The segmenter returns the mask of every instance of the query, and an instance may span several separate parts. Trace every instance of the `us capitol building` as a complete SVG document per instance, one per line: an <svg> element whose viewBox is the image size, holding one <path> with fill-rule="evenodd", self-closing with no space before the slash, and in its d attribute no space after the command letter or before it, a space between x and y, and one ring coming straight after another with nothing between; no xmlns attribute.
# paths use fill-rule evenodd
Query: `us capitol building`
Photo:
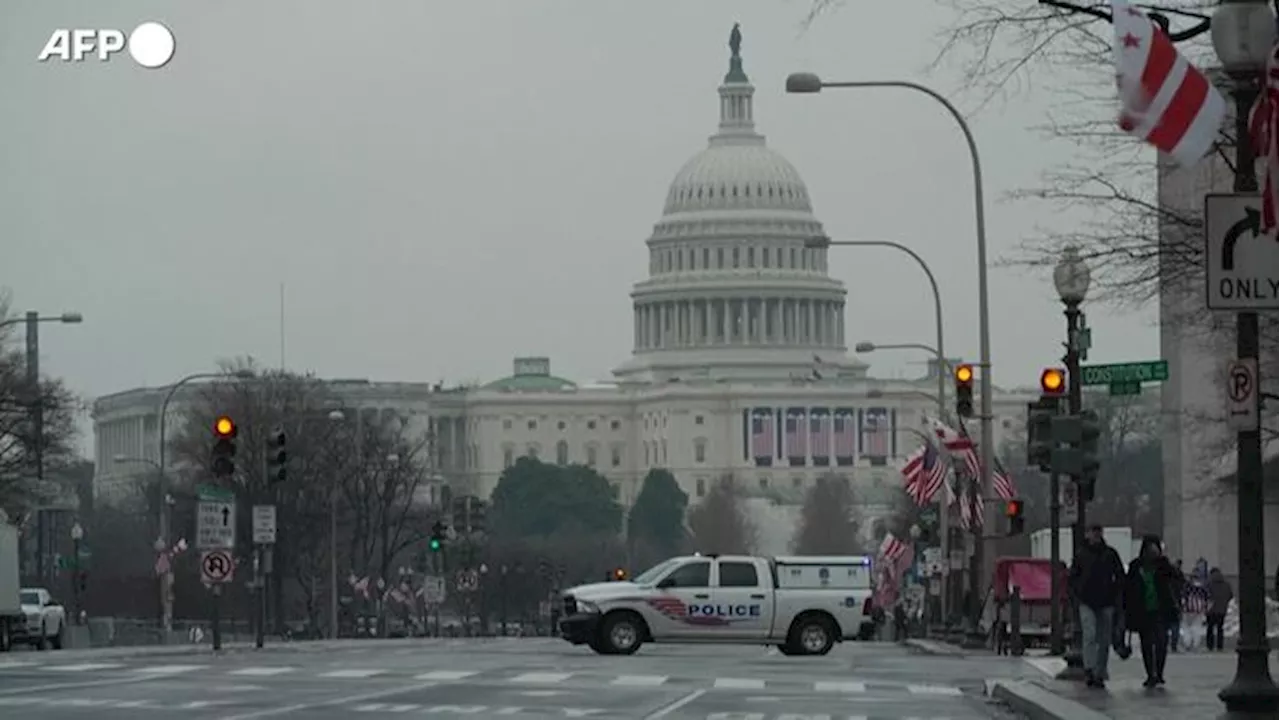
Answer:
<svg viewBox="0 0 1280 720"><path fill-rule="evenodd" d="M750 493L797 503L816 478L833 473L853 478L863 503L888 505L902 484L896 467L918 444L925 417L935 415L938 364L915 381L870 377L867 364L846 354L847 290L828 274L827 249L806 247L806 240L824 234L801 176L755 129L753 88L743 68L735 29L729 70L718 89L719 127L706 146L679 169L667 192L663 212L648 240L648 276L633 286L634 350L608 383L581 385L553 374L549 357L516 357L512 375L478 387L448 389L425 383L330 380L330 389L360 422L397 420L432 438L439 481L487 495L518 456L531 455L548 462L591 465L611 481L624 505L633 501L648 470L659 467L670 469L694 502L716 482L731 481ZM95 493L109 500L137 490L137 479L155 470L158 410L168 388L140 388L103 397L94 402ZM996 392L995 411L996 447L1007 434L1022 435L1026 404L1033 394ZM170 405L171 423L199 388L181 388Z"/></svg>

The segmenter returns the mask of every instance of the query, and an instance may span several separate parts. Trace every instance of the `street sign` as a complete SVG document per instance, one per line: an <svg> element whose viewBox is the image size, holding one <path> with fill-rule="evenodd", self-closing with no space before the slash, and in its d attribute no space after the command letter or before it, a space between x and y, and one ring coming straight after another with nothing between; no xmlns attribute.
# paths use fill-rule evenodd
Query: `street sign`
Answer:
<svg viewBox="0 0 1280 720"><path fill-rule="evenodd" d="M1227 414L1227 426L1236 432L1258 430L1260 421L1258 386L1258 361L1254 358L1232 360L1228 366L1226 384Z"/></svg>
<svg viewBox="0 0 1280 720"><path fill-rule="evenodd" d="M231 501L201 501L197 508L197 547L202 550L223 549L234 549L236 524L235 515L235 503Z"/></svg>
<svg viewBox="0 0 1280 720"><path fill-rule="evenodd" d="M464 571L459 571L455 580L456 586L458 590L468 592L477 590L479 585L479 574L474 570L468 570Z"/></svg>
<svg viewBox="0 0 1280 720"><path fill-rule="evenodd" d="M277 525L276 505L254 505L252 511L253 543L258 544L272 544L276 543Z"/></svg>
<svg viewBox="0 0 1280 720"><path fill-rule="evenodd" d="M231 581L234 574L234 560L230 552L226 550L210 550L201 554L201 569L202 581L206 584L226 583Z"/></svg>
<svg viewBox="0 0 1280 720"><path fill-rule="evenodd" d="M1168 363L1164 360L1085 366L1081 366L1081 386L1113 385L1123 383L1161 382L1168 380Z"/></svg>
<svg viewBox="0 0 1280 720"><path fill-rule="evenodd" d="M423 590L424 602L431 604L438 604L443 603L446 597L444 578L439 576L428 576L424 578Z"/></svg>
<svg viewBox="0 0 1280 720"><path fill-rule="evenodd" d="M234 492L228 489L210 485L201 485L197 488L199 500L205 502L231 502L235 500Z"/></svg>
<svg viewBox="0 0 1280 720"><path fill-rule="evenodd" d="M1127 382L1111 383L1109 386L1109 394L1112 396L1118 396L1137 395L1141 394L1141 382Z"/></svg>
<svg viewBox="0 0 1280 720"><path fill-rule="evenodd" d="M1205 253L1206 305L1211 310L1240 310L1275 311L1278 306L1278 287L1280 283L1280 252L1275 239L1261 233L1261 196L1252 194L1207 194L1205 198Z"/></svg>

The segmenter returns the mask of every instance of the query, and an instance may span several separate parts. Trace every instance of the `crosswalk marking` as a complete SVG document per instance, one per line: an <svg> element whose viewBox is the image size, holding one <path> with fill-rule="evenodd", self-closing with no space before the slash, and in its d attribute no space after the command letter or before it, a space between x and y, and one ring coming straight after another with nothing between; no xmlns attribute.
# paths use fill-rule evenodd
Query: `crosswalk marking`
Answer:
<svg viewBox="0 0 1280 720"><path fill-rule="evenodd" d="M232 671L228 674L242 676L273 676L291 672L295 669L291 667L271 666L266 666L262 667L247 667Z"/></svg>
<svg viewBox="0 0 1280 720"><path fill-rule="evenodd" d="M318 677L329 678L365 678L384 673L382 669L344 669L322 673Z"/></svg>
<svg viewBox="0 0 1280 720"><path fill-rule="evenodd" d="M160 666L152 666L137 668L134 670L139 673L153 675L174 675L206 669L209 666L203 665L164 665Z"/></svg>
<svg viewBox="0 0 1280 720"><path fill-rule="evenodd" d="M512 682L523 683L532 683L545 684L562 682L572 676L572 673L552 673L535 672L522 674L512 678Z"/></svg>
<svg viewBox="0 0 1280 720"><path fill-rule="evenodd" d="M716 678L712 686L718 689L765 689L765 681L757 679L725 678Z"/></svg>
<svg viewBox="0 0 1280 720"><path fill-rule="evenodd" d="M417 675L414 679L428 681L455 681L464 679L479 674L475 671L437 670Z"/></svg>
<svg viewBox="0 0 1280 720"><path fill-rule="evenodd" d="M622 675L616 677L611 684L620 686L643 687L652 687L661 685L667 681L667 676L655 675Z"/></svg>
<svg viewBox="0 0 1280 720"><path fill-rule="evenodd" d="M908 685L907 689L909 693L921 695L961 696L962 692L959 688L946 686L922 685Z"/></svg>
<svg viewBox="0 0 1280 720"><path fill-rule="evenodd" d="M815 691L820 692L853 693L866 693L866 683L858 682L830 681L819 681L814 684Z"/></svg>
<svg viewBox="0 0 1280 720"><path fill-rule="evenodd" d="M45 670L61 672L85 672L90 671L123 668L124 665L112 663L83 663L79 664L47 666L41 668Z"/></svg>

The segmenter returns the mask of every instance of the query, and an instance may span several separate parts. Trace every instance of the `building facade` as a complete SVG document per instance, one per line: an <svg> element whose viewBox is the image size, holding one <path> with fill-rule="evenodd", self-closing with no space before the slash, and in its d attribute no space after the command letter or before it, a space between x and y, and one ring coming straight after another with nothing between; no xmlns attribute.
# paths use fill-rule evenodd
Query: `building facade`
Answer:
<svg viewBox="0 0 1280 720"><path fill-rule="evenodd" d="M550 463L590 465L610 480L623 504L632 502L648 470L669 468L694 502L718 482L731 482L752 493L798 502L815 479L832 473L848 477L871 506L888 507L899 490L898 461L917 447L928 417L936 416L937 362L921 379L875 379L863 362L846 354L846 288L828 274L826 249L808 246L823 233L800 174L754 128L754 90L736 53L719 89L719 126L706 145L680 169L667 192L663 212L648 240L648 275L632 287L634 348L609 382L583 385L553 375L549 357L516 357L512 375L479 387L446 391L426 384L332 382L333 395L365 416L396 417L435 437L436 466L444 482L486 496L517 457L533 456ZM110 495L156 461L158 411L165 389L139 389L103 398L94 405L94 422L99 488ZM1025 404L1035 393L996 391L996 444L1025 428ZM179 391L169 410L180 414L185 395Z"/></svg>

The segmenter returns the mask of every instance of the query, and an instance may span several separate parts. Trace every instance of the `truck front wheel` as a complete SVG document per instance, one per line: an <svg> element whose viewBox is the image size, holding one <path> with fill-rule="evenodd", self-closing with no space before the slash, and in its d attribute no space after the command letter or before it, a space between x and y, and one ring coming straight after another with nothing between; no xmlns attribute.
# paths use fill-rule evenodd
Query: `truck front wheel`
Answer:
<svg viewBox="0 0 1280 720"><path fill-rule="evenodd" d="M598 652L605 654L632 655L641 647L643 635L643 621L633 613L627 612L617 612L606 615L601 625Z"/></svg>
<svg viewBox="0 0 1280 720"><path fill-rule="evenodd" d="M816 614L802 617L797 620L788 639L788 644L801 654L816 655L824 655L830 652L836 640L834 626L830 619Z"/></svg>

